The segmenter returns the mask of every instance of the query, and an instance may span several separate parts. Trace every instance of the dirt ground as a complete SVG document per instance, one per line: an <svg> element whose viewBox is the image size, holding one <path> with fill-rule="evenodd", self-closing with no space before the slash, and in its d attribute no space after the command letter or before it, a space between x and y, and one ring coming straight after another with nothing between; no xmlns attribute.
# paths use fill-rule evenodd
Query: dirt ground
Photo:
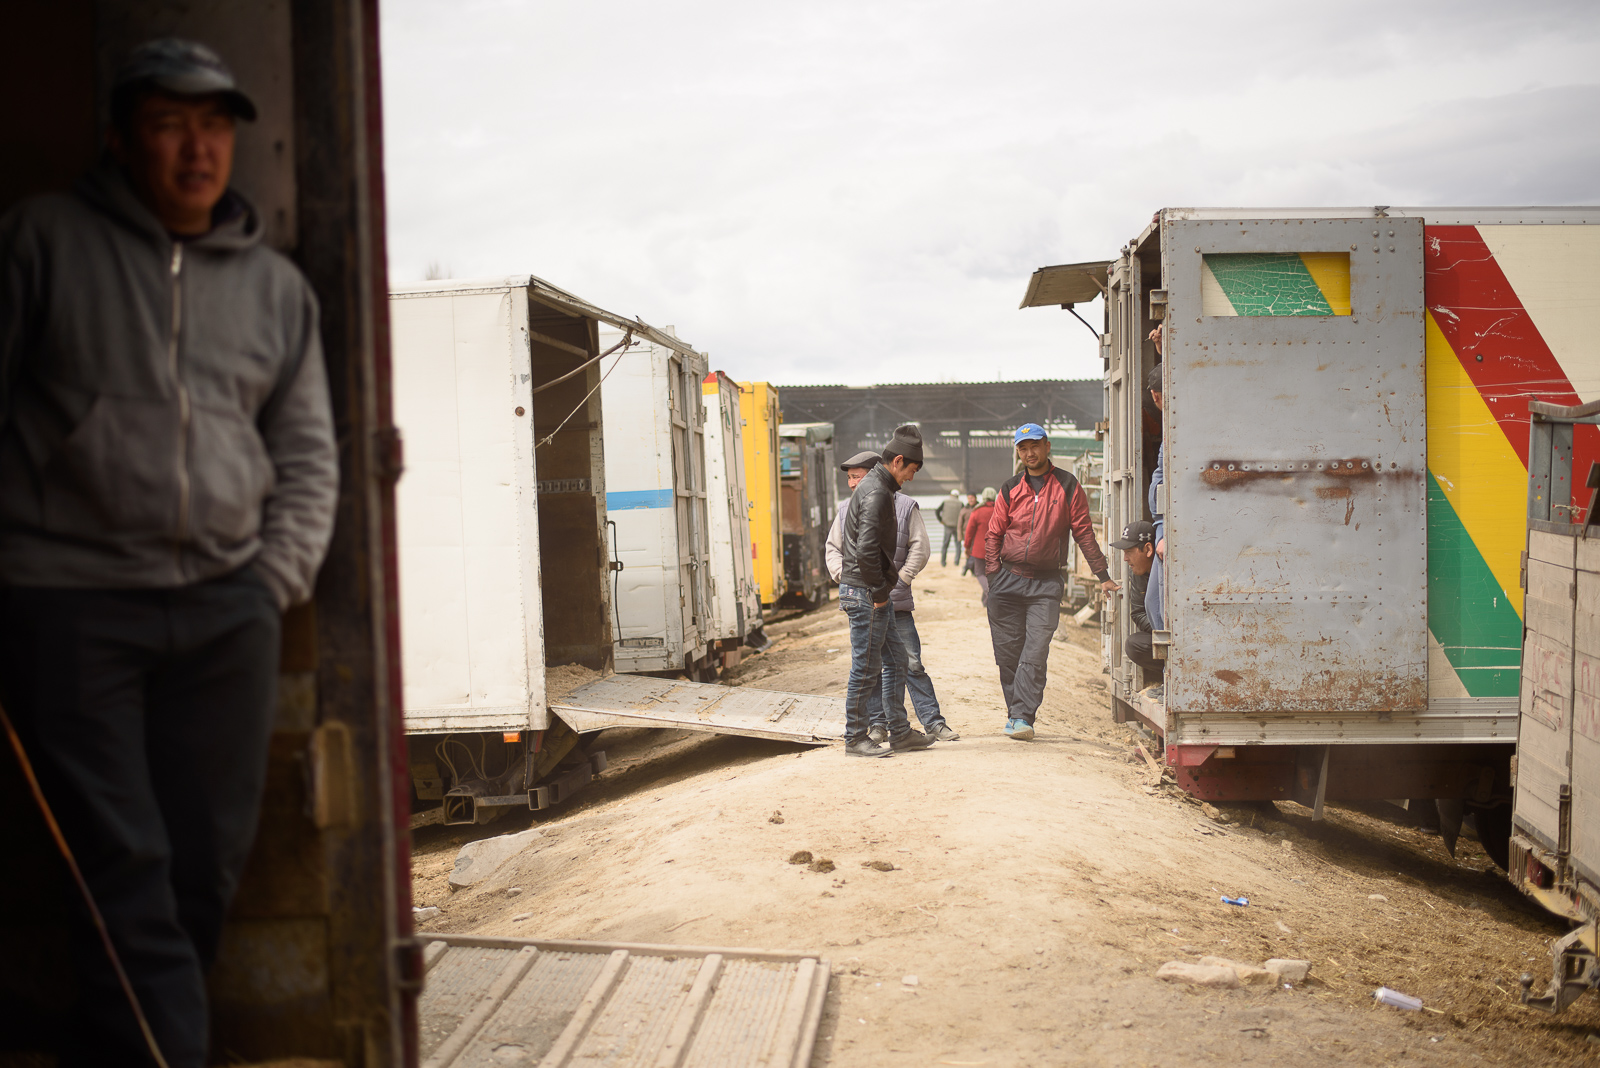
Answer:
<svg viewBox="0 0 1600 1068"><path fill-rule="evenodd" d="M1547 942L1564 929L1511 888L1469 834L1450 859L1438 836L1413 828L1393 805L1333 806L1321 824L1295 804L1232 807L1215 820L1169 783L1159 785L1134 748L1138 736L1109 720L1096 630L1054 644L1036 741L1008 740L983 611L973 581L934 565L918 583L918 623L927 664L959 741L883 760L846 759L841 749L662 731L612 730L599 737L612 766L569 807L471 829L425 825L414 831L415 903L442 909L425 931L809 950L828 957L834 974L813 1065L1339 1064L1344 1065L1579 1064L1594 1058L1600 1003L1592 994L1555 1019L1518 1006L1518 975L1548 979ZM731 673L737 685L842 695L849 662L845 618L831 606L771 625L774 644ZM1203 990L1156 980L1160 964L1211 955L1257 965L1270 956L1310 959L1313 979L1301 986ZM531 825L546 833L482 885L452 894L447 879L461 842ZM1412 1014L1376 1005L1370 995L1381 984L1424 999L1426 1010ZM822 873L789 861L802 850L834 867ZM1222 895L1248 897L1246 908L1221 903Z"/></svg>

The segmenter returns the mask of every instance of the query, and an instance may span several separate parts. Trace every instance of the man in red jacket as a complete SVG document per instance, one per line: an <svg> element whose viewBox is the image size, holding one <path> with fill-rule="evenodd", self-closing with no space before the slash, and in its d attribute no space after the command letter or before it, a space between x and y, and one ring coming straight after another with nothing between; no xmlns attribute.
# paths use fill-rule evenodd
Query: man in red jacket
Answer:
<svg viewBox="0 0 1600 1068"><path fill-rule="evenodd" d="M984 487L980 502L973 510L964 528L964 544L967 555L967 564L964 571L976 571L975 575L980 587L981 603L986 606L988 602L988 580L986 569L977 563L984 550L989 522L994 510L998 491L992 487Z"/></svg>
<svg viewBox="0 0 1600 1068"><path fill-rule="evenodd" d="M1006 735L1022 741L1034 738L1034 720L1043 696L1050 641L1059 621L1063 580L1061 571L1064 542L1070 532L1104 591L1116 590L1094 532L1086 494L1072 474L1051 464L1049 439L1040 425L1026 422L1014 432L1014 444L1025 470L1001 486L985 539L985 565L989 580L988 613L995 655L1007 709Z"/></svg>

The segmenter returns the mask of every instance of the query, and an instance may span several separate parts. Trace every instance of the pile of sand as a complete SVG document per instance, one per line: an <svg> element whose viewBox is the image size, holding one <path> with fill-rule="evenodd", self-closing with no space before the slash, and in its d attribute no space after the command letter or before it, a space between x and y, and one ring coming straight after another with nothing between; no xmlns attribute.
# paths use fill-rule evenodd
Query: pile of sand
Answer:
<svg viewBox="0 0 1600 1068"><path fill-rule="evenodd" d="M574 663L547 667L545 672L546 686L546 705L556 703L560 699L585 685L603 677L602 672L590 669Z"/></svg>

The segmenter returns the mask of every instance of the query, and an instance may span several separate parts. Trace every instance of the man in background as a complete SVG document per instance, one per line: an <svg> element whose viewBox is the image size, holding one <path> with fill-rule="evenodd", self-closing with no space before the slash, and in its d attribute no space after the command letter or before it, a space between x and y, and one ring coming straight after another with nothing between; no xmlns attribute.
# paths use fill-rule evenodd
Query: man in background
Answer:
<svg viewBox="0 0 1600 1068"><path fill-rule="evenodd" d="M1149 487L1147 504L1152 518L1153 550L1144 601L1147 617L1154 630L1167 630L1164 615L1164 573L1166 549L1164 515L1159 506L1159 486L1164 485L1165 457L1165 441L1158 446L1156 464ZM1146 384L1147 394L1158 411L1164 411L1163 376L1162 363L1158 361L1147 375ZM1164 681L1158 681L1146 690L1148 696L1160 700L1164 694ZM1159 325L1150 335L1161 355L1162 331Z"/></svg>
<svg viewBox="0 0 1600 1068"><path fill-rule="evenodd" d="M1072 474L1051 464L1049 439L1040 425L1026 422L1014 432L1014 445L1024 469L1001 486L987 530L985 560L990 586L987 606L993 645L1007 711L1005 733L1016 740L1032 740L1038 707L1042 702L1050 642L1059 622L1063 584L1062 569L1065 538L1073 536L1102 589L1109 593L1119 588L1111 579L1094 532L1086 494Z"/></svg>
<svg viewBox="0 0 1600 1068"><path fill-rule="evenodd" d="M0 694L88 885L160 1051L173 1068L209 1064L206 976L254 836L275 712L281 610L308 597L331 536L337 492L337 456L313 290L291 262L262 244L263 221L229 185L237 121L257 114L218 55L198 43L167 39L136 48L113 78L107 158L69 193L26 200L0 220ZM58 1060L64 1066L148 1064L152 1056L107 955L85 915L71 945L78 997Z"/></svg>
<svg viewBox="0 0 1600 1068"><path fill-rule="evenodd" d="M956 562L959 566L961 551L958 532L959 517L962 505L958 492L954 490L942 501L935 513L943 528L943 535L941 549L941 567L947 566L947 554L953 543L955 547Z"/></svg>
<svg viewBox="0 0 1600 1068"><path fill-rule="evenodd" d="M962 550L965 544L964 536L972 511L976 508L977 500L975 494L967 493L961 498L962 504L958 517L956 528L957 545L956 552L956 561L958 565L962 565ZM963 573L970 568L970 551L967 555L967 566L963 568Z"/></svg>
<svg viewBox="0 0 1600 1068"><path fill-rule="evenodd" d="M998 491L993 487L984 487L980 501L972 511L964 527L964 544L968 559L963 571L973 571L980 587L980 603L987 606L989 586L986 568L982 564L989 522L994 510ZM975 569L974 560L979 564Z"/></svg>
<svg viewBox="0 0 1600 1068"><path fill-rule="evenodd" d="M922 463L922 438L917 427L908 424L897 428L879 463L867 470L855 487L841 522L839 600L849 619L852 659L846 697L846 753L857 757L889 757L893 752L919 750L933 744L935 740L910 727L902 699L909 656L896 624L890 596L899 577L894 565L899 536L895 500L904 485L912 480ZM874 741L869 735L872 706L869 696L875 687L884 695L889 744Z"/></svg>

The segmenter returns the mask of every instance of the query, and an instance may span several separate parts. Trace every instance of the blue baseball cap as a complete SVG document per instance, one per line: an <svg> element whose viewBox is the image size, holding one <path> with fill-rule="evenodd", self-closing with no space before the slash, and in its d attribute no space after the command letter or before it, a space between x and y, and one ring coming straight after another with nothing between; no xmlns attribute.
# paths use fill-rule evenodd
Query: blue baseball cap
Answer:
<svg viewBox="0 0 1600 1068"><path fill-rule="evenodd" d="M1014 446L1026 440L1047 440L1047 434L1039 424L1029 422L1019 426L1014 433Z"/></svg>

